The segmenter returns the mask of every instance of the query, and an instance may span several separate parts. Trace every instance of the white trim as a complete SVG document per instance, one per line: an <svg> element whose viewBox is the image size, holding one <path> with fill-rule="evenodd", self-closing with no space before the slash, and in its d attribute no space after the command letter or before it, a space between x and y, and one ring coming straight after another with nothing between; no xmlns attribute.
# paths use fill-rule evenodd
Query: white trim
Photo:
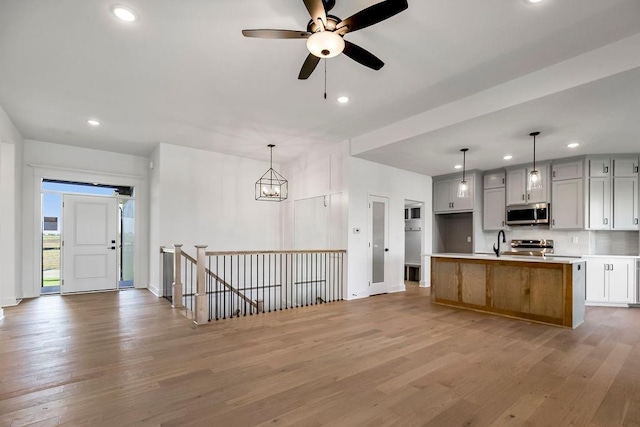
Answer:
<svg viewBox="0 0 640 427"><path fill-rule="evenodd" d="M32 289L28 292L24 292L25 296L31 296L36 297L40 296L40 273L42 269L42 262L40 254L42 250L42 240L36 237L41 234L42 192L41 184L43 179L50 179L83 182L98 182L109 185L124 185L134 187L137 196L146 178L142 176L104 172L100 172L78 169L32 164L28 164L33 170L33 201L34 205L32 222L33 240L32 253L34 257L34 264L31 272L32 276ZM136 200L135 219L135 228L136 232L134 242L135 251L134 255L134 287L138 288L135 284L145 282L143 269L139 266L145 265L142 252L142 225L143 221L140 197L132 197ZM25 217L25 225L30 220ZM142 198L147 197L143 193Z"/></svg>
<svg viewBox="0 0 640 427"><path fill-rule="evenodd" d="M85 174L95 176L100 176L100 175L116 177L131 179L144 179L145 177L141 175L133 175L116 173L108 172L98 172L90 170L62 167L57 166L45 165L34 163L30 163L26 165L38 170L59 171L65 171L67 172ZM111 184L109 183L100 183L103 184Z"/></svg>
<svg viewBox="0 0 640 427"><path fill-rule="evenodd" d="M159 288L154 286L150 283L148 283L147 286L147 290L151 292L154 295L159 298L163 297L160 292L160 290Z"/></svg>

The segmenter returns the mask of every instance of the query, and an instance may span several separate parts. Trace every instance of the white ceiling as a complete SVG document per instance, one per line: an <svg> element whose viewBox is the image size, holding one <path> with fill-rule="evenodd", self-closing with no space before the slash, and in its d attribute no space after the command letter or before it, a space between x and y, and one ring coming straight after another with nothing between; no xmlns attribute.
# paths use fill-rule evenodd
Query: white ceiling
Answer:
<svg viewBox="0 0 640 427"><path fill-rule="evenodd" d="M322 63L307 82L296 79L307 53L304 40L266 40L243 38L240 30L255 28L305 29L309 17L301 0L117 0L138 12L140 21L126 25L109 13L114 0L1 0L0 5L0 102L25 138L147 156L159 141L267 160L266 143L278 144L274 156L281 163L310 149L348 139L359 142L356 156L431 175L451 172L463 146L469 147L468 168L489 169L503 165L502 155L509 151L517 162L528 162L531 152L530 130L541 130L538 155L540 159L588 153L640 151L640 66L607 54L622 41L635 47L640 28L640 0L546 0L535 5L522 0L409 0L409 9L393 18L344 37L370 51L387 63L381 71L372 71L343 56L328 60L328 100L323 99L323 70ZM403 134L403 120L450 106L465 105L463 101L506 84L560 66L573 58L597 58L584 66L598 71L578 82L499 108L487 108L440 126L414 126L409 137L393 136ZM339 0L331 13L344 18L376 2L372 0ZM577 151L567 152L566 142L575 140L583 143ZM345 93L352 101L340 106L334 98ZM85 121L95 116L103 124L91 129ZM375 146L367 147L368 135L377 136ZM508 90L515 97L521 89L514 85Z"/></svg>

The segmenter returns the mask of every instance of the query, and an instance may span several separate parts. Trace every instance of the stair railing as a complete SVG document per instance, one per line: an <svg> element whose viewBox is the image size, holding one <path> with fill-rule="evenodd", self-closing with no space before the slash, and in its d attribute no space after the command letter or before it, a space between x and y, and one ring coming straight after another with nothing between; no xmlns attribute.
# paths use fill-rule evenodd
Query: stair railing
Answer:
<svg viewBox="0 0 640 427"><path fill-rule="evenodd" d="M174 245L174 249L161 247L163 271L163 288L165 295L170 288L172 305L176 308L185 308L185 314L199 325L211 321L334 302L344 300L345 250L269 251L252 251L216 252L206 251L207 245L197 245L195 259L183 251L181 245ZM170 287L167 283L167 265L172 265L174 279ZM173 263L167 261L168 256L173 256Z"/></svg>

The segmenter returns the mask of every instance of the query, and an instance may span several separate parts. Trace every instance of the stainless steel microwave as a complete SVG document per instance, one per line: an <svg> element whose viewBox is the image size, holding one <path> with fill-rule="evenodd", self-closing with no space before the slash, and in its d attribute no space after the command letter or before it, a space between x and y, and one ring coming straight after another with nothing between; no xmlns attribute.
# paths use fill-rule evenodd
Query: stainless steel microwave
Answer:
<svg viewBox="0 0 640 427"><path fill-rule="evenodd" d="M550 205L547 203L539 203L535 204L531 204L519 206L510 206L506 208L506 221L507 225L528 225L549 224L550 214Z"/></svg>

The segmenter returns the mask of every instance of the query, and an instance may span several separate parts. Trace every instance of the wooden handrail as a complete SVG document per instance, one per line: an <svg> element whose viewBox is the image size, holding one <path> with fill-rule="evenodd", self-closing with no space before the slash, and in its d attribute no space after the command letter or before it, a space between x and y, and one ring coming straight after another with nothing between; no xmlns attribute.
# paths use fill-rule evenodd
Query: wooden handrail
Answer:
<svg viewBox="0 0 640 427"><path fill-rule="evenodd" d="M254 251L232 251L228 252L222 251L207 251L205 255L209 256L239 255L249 255L272 254L296 254L319 253L346 253L347 251L343 249L337 250L276 250Z"/></svg>
<svg viewBox="0 0 640 427"><path fill-rule="evenodd" d="M239 255L248 255L271 254L294 254L317 253L346 253L346 249L325 250L319 249L321 250L275 250L253 251L208 251L204 254L208 256ZM175 249L162 246L160 248L160 253L175 253ZM195 259L183 251L183 255L188 259L194 263L198 263Z"/></svg>

